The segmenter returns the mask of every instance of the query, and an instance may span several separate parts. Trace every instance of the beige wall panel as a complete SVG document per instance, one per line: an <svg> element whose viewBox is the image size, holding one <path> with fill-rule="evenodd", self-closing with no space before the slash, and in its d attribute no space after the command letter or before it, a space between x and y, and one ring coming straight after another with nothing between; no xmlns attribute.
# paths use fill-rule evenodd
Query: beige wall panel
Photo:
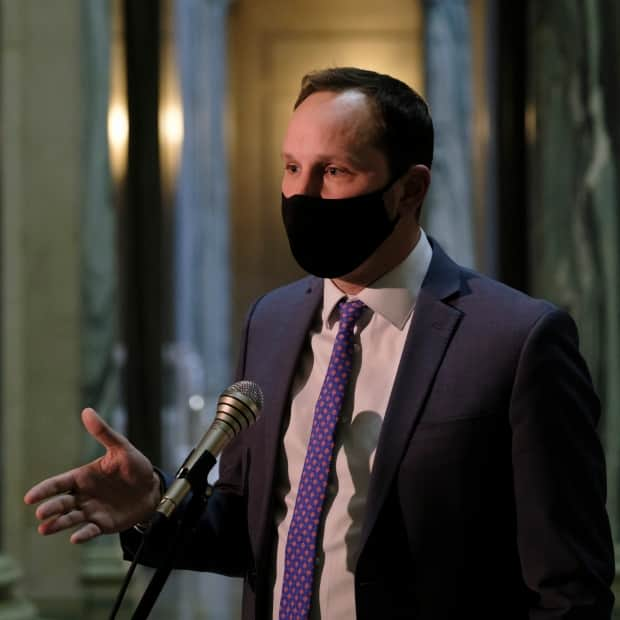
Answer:
<svg viewBox="0 0 620 620"><path fill-rule="evenodd" d="M79 297L80 131L80 0L64 0L61 12L55 3L39 1L8 2L2 2L2 163L2 268L3 272L2 327L2 373L3 545L24 570L26 591L34 598L76 598L79 569L79 550L68 543L66 536L44 539L36 533L33 510L22 503L23 492L35 481L79 463L82 442L78 408L79 348Z"/></svg>
<svg viewBox="0 0 620 620"><path fill-rule="evenodd" d="M396 0L379 3L367 1L329 3L322 0L318 2L299 1L282 4L272 1L238 1L231 10L231 77L230 94L232 233L234 304L237 313L233 326L236 333L250 301L262 292L304 275L291 258L280 215L281 143L302 76L309 71L330 66L352 65L388 73L423 91L421 7L419 2Z"/></svg>

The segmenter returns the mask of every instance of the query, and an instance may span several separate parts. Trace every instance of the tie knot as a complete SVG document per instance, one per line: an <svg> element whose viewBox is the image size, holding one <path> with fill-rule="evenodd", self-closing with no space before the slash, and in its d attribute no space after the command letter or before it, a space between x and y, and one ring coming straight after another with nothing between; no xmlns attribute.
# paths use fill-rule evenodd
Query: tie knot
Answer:
<svg viewBox="0 0 620 620"><path fill-rule="evenodd" d="M360 300L346 301L342 300L338 305L341 323L351 324L356 322L359 318L363 310L367 306Z"/></svg>

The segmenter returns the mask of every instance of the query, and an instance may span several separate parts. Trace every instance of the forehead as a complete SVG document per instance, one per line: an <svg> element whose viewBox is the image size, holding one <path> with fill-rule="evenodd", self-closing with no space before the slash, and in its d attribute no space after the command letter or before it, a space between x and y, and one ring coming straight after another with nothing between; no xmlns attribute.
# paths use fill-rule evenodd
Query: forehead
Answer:
<svg viewBox="0 0 620 620"><path fill-rule="evenodd" d="M336 93L328 91L315 92L307 98L296 108L290 120L284 141L284 153L293 148L346 148L350 150L364 149L373 146L376 141L377 123L372 105L365 94L354 90Z"/></svg>

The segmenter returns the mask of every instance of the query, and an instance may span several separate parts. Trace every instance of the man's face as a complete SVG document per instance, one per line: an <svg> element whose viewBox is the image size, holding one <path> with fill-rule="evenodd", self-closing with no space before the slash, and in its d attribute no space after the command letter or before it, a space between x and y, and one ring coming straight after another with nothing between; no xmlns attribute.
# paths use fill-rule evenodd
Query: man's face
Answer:
<svg viewBox="0 0 620 620"><path fill-rule="evenodd" d="M373 143L374 122L372 111L365 95L356 91L347 91L342 93L318 92L311 95L300 104L293 114L283 143L282 154L284 169L281 192L287 197L298 194L303 194L328 198L347 198L375 191L386 185L390 178L387 158Z"/></svg>

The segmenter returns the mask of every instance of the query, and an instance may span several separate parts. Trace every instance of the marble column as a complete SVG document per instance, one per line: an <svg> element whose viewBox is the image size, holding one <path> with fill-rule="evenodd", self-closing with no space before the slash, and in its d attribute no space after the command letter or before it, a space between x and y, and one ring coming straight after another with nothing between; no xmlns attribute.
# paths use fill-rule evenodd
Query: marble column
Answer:
<svg viewBox="0 0 620 620"><path fill-rule="evenodd" d="M531 68L528 99L531 215L532 244L531 253L533 292L551 299L571 312L580 329L581 349L587 360L602 401L603 417L600 430L606 453L608 473L608 507L616 542L620 541L620 348L620 215L618 209L620 194L620 129L617 116L620 97L620 72L617 61L619 52L620 14L617 3L594 0L559 0L547 3L532 2L529 29L531 33L528 63Z"/></svg>
<svg viewBox="0 0 620 620"><path fill-rule="evenodd" d="M107 120L110 83L111 5L97 0L81 0L81 46L83 101L82 177L83 181L83 198L81 202L80 265L81 312L80 343L81 374L80 379L81 402L96 409L101 416L116 427L121 422L119 372L114 349L118 341L118 306L116 260L116 216L108 155ZM107 618L127 569L121 558L120 547L115 537L102 537L82 548L81 580L84 587L84 615L91 620ZM84 433L84 462L101 455L102 447Z"/></svg>
<svg viewBox="0 0 620 620"><path fill-rule="evenodd" d="M176 223L177 341L182 345L197 352L204 367L203 386L206 394L214 395L220 392L230 378L230 276L228 166L225 138L225 101L227 89L227 28L228 0L188 0L176 3L177 44L185 127L181 166L177 192Z"/></svg>
<svg viewBox="0 0 620 620"><path fill-rule="evenodd" d="M170 351L169 360L175 368L176 392L173 409L167 417L173 416L174 424L170 424L164 419L171 467L180 461L203 425L210 420L215 400L231 379L230 328L230 284L228 166L224 129L226 120L224 110L227 85L227 0L188 0L175 3L175 40L180 81L184 128L184 136L177 182L174 225L175 341ZM192 395L197 396L191 407L187 404ZM204 409L207 415L195 415Z"/></svg>
<svg viewBox="0 0 620 620"><path fill-rule="evenodd" d="M424 0L426 97L430 107L435 127L435 150L430 191L424 206L424 227L457 262L466 266L474 266L476 262L473 234L473 183L471 131L472 117L471 103L472 98L471 46L469 20L469 3L465 0Z"/></svg>
<svg viewBox="0 0 620 620"><path fill-rule="evenodd" d="M175 342L169 349L168 361L175 369L175 399L164 411L164 453L169 467L175 468L207 427L214 414L216 400L221 392L232 380L230 317L231 284L230 280L228 166L225 129L226 125L228 0L185 0L175 3L175 40L180 78L184 124L184 136L176 194L175 217ZM236 617L240 614L240 590L238 582L215 575L186 573L173 576L167 593L154 612L154 618L193 618L202 613L213 619Z"/></svg>
<svg viewBox="0 0 620 620"><path fill-rule="evenodd" d="M14 585L21 570L23 577L18 587L45 612L62 605L68 619L76 610L80 592L76 585L79 568L79 552L68 543L65 536L45 539L37 534L32 508L23 505L23 492L37 481L79 461L78 377L79 303L78 252L77 248L80 195L80 98L79 0L66 0L61 11L51 3L2 0L1 21L0 121L2 138L0 155L1 257L2 279L1 318L1 405L0 454L2 461L2 547L21 567L3 555L0 560L0 616L3 620L35 618L34 606L15 595Z"/></svg>

